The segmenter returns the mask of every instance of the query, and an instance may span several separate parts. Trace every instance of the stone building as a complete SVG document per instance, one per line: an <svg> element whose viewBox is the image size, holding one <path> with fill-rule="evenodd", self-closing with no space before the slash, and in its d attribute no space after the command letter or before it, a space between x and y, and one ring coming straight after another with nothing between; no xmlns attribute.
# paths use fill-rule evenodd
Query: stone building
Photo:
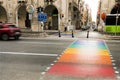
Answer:
<svg viewBox="0 0 120 80"><path fill-rule="evenodd" d="M113 9L113 8L115 4L115 1L117 0L103 0L105 1L101 0L101 12L106 12L104 13L110 14L112 9Z"/></svg>
<svg viewBox="0 0 120 80"><path fill-rule="evenodd" d="M103 14L112 14L118 12L112 9L114 9L116 5L116 4L120 3L120 0L100 0L99 2L98 15L97 21L98 25L101 21L102 23L102 21L101 17L105 15ZM119 8L119 12L120 14L120 10ZM120 7L120 6L119 5L119 7Z"/></svg>
<svg viewBox="0 0 120 80"><path fill-rule="evenodd" d="M33 30L34 31L41 30L41 25L39 24L41 24L38 20L37 8L40 7L42 7L43 8L45 13L47 13L47 22L44 23L44 26L47 26L43 28L49 30L64 30L64 26L65 24L72 25L73 25L73 29L80 29L80 15L79 4L81 0L0 0L0 22L7 22L16 24L18 27L23 28L29 28ZM32 5L33 7L34 12L31 14L28 13L26 9L28 7Z"/></svg>

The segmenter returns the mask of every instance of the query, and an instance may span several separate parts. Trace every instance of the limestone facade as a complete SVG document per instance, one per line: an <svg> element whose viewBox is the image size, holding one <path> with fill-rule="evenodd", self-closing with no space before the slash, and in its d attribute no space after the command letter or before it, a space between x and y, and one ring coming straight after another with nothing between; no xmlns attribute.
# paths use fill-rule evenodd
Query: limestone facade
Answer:
<svg viewBox="0 0 120 80"><path fill-rule="evenodd" d="M42 29L41 26L42 26L40 21L38 21L38 17L37 8L39 7L43 7L45 13L47 13L47 22L44 22L44 29L49 30L64 30L64 26L67 25L71 29L80 29L81 25L82 17L81 18L82 12L81 8L82 2L83 0L0 0L0 22L7 22L16 24L18 27L23 28L29 28L33 30L33 31L37 31ZM101 5L103 5L102 11L104 11L104 10L108 13L109 13L111 9L114 4L114 0L103 0L103 3L105 3ZM34 12L31 14L29 14L26 10L26 8L29 6L27 5L32 5L34 8ZM47 1L54 1L52 2L45 2ZM71 26L72 24L72 27L69 26Z"/></svg>

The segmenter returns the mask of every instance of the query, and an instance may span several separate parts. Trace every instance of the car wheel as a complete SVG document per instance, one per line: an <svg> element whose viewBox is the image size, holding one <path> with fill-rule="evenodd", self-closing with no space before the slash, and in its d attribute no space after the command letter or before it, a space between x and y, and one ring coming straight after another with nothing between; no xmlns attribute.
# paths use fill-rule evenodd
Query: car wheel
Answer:
<svg viewBox="0 0 120 80"><path fill-rule="evenodd" d="M7 34L2 34L1 38L3 38L1 39L7 41L9 39L9 35Z"/></svg>

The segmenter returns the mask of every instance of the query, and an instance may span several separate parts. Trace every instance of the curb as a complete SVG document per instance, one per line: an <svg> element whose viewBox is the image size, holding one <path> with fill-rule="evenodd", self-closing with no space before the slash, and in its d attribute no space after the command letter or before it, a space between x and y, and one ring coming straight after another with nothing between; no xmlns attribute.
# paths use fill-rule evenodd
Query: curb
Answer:
<svg viewBox="0 0 120 80"><path fill-rule="evenodd" d="M107 35L103 37L106 39L111 40L120 40L120 36L109 36Z"/></svg>

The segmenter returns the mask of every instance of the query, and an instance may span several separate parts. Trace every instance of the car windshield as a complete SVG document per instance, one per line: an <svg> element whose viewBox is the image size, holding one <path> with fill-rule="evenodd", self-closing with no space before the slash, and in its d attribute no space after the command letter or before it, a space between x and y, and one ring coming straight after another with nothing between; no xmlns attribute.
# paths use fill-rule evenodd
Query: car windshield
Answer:
<svg viewBox="0 0 120 80"><path fill-rule="evenodd" d="M9 28L18 28L14 25L8 25Z"/></svg>

